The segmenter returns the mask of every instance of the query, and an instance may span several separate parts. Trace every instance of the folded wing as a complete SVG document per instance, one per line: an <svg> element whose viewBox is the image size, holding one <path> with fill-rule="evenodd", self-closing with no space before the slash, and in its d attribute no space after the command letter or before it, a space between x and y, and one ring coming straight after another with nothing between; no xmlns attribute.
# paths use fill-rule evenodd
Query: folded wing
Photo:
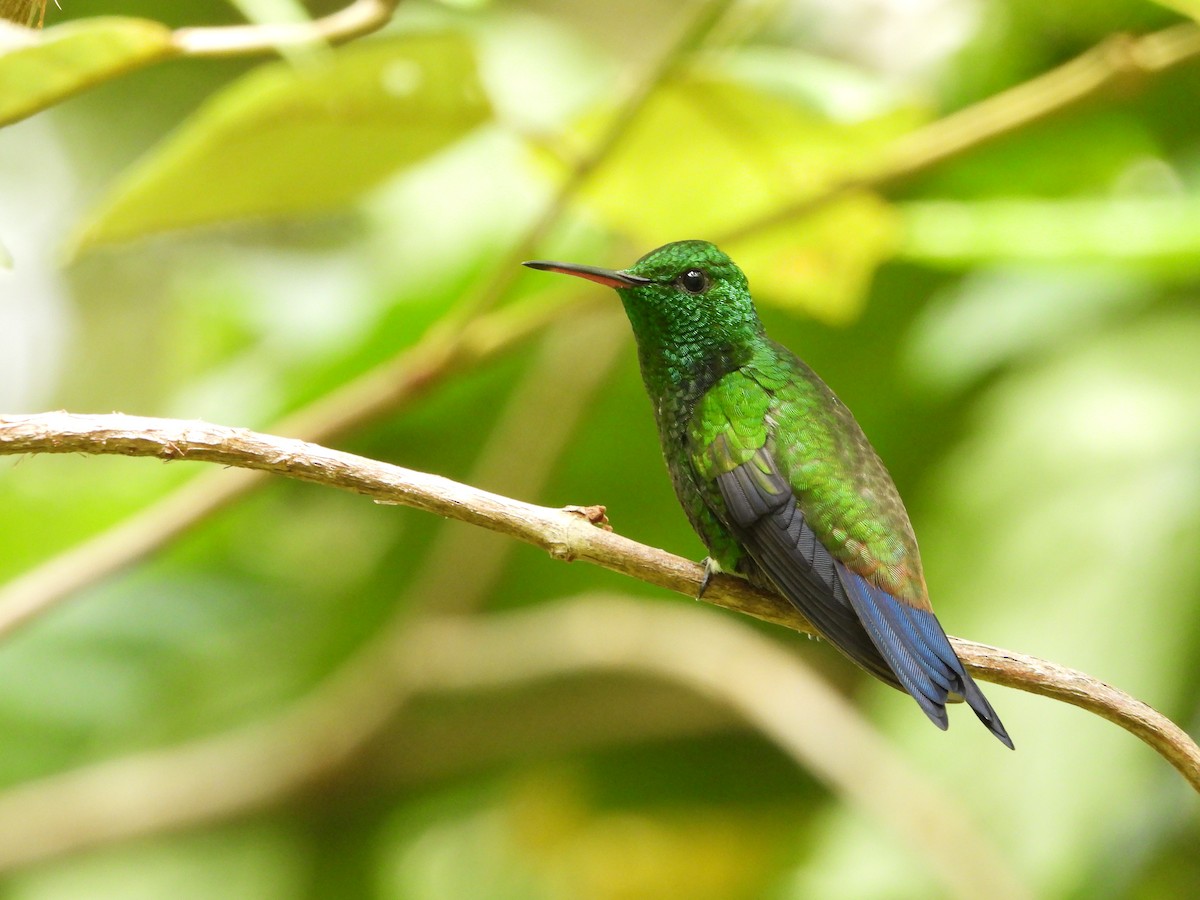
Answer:
<svg viewBox="0 0 1200 900"><path fill-rule="evenodd" d="M790 600L832 644L872 674L912 695L929 718L942 729L947 728L946 702L962 698L1003 744L1013 745L995 712L962 665L932 612L906 604L833 557L806 521L795 494L764 445L746 461L715 477L725 508L713 510L744 545L749 554L780 591Z"/></svg>

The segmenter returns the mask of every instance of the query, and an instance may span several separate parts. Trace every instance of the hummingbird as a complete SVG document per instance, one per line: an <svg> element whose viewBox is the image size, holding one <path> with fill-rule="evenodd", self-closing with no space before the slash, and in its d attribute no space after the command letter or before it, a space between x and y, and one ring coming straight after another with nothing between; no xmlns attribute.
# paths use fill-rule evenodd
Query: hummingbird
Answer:
<svg viewBox="0 0 1200 900"><path fill-rule="evenodd" d="M617 290L634 332L643 382L652 404L665 460L679 502L708 551L700 595L715 572L729 572L774 589L794 605L831 644L872 675L912 696L931 721L944 731L948 726L946 703L965 701L984 725L1009 749L1014 746L1000 719L958 657L930 605L916 539L904 505L890 475L848 408L806 363L766 335L743 272L723 251L707 241L688 240L665 244L622 271L554 261L528 261L524 266L580 277Z"/></svg>

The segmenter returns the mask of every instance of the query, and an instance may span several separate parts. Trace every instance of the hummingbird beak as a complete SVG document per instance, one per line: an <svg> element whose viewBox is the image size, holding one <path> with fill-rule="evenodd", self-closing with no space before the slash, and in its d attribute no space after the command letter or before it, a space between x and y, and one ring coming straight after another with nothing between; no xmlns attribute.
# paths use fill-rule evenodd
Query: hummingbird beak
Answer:
<svg viewBox="0 0 1200 900"><path fill-rule="evenodd" d="M651 279L623 272L579 264L537 260L524 262L523 265L539 270L567 274L582 278L614 288L627 288L652 283Z"/></svg>

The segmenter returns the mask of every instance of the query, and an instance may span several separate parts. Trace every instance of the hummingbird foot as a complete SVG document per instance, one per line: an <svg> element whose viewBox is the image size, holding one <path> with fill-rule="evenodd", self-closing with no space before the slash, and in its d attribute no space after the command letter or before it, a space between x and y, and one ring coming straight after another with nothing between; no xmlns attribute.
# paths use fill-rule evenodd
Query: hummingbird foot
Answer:
<svg viewBox="0 0 1200 900"><path fill-rule="evenodd" d="M695 599L698 601L702 599L705 593L710 585L712 577L716 574L720 574L722 570L717 562L710 557L706 557L703 562L704 568L704 573Z"/></svg>

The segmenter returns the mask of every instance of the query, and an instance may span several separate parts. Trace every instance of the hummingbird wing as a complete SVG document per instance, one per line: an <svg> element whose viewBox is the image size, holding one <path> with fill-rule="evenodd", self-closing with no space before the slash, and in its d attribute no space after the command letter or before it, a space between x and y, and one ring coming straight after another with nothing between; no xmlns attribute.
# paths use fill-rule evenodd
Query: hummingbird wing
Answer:
<svg viewBox="0 0 1200 900"><path fill-rule="evenodd" d="M836 527L843 533L864 533L853 519L854 503L837 504L817 490L815 498L794 486L805 477L790 478L781 470L779 456L790 457L796 447L779 448L781 437L776 421L783 416L776 393L786 393L795 380L771 373L759 380L753 371L740 370L724 377L701 399L688 434L694 469L709 509L736 538L780 592L797 607L834 646L872 674L910 694L938 728L947 728L946 702L963 698L988 728L1008 746L1012 744L997 715L961 663L923 595L907 596L896 586L890 591L862 558L846 551L846 543L822 538L805 506L826 512L839 510L850 518ZM801 386L819 401L840 404L814 374ZM854 438L862 434L847 412ZM886 479L886 472L870 450L872 460ZM809 442L820 446L820 433Z"/></svg>

